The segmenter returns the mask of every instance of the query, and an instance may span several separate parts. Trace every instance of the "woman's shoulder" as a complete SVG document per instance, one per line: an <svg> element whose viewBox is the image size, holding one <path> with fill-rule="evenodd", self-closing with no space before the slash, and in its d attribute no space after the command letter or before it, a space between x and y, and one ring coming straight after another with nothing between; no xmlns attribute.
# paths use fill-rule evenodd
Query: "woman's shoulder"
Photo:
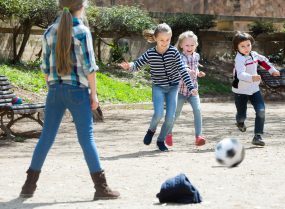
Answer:
<svg viewBox="0 0 285 209"><path fill-rule="evenodd" d="M47 28L44 33L43 36L46 38L51 35L55 34L58 26L58 22L57 24L56 22L54 23Z"/></svg>
<svg viewBox="0 0 285 209"><path fill-rule="evenodd" d="M172 45L170 45L169 48L170 51L176 52L180 54L179 50L174 46Z"/></svg>
<svg viewBox="0 0 285 209"><path fill-rule="evenodd" d="M90 29L86 26L82 24L80 25L79 25L75 28L74 26L73 31L74 38L79 39L77 40L82 40L87 38L87 37L91 38L92 37Z"/></svg>
<svg viewBox="0 0 285 209"><path fill-rule="evenodd" d="M193 52L193 57L197 59L200 59L200 54L196 52Z"/></svg>
<svg viewBox="0 0 285 209"><path fill-rule="evenodd" d="M181 54L178 49L174 46L170 45L167 51L169 54L174 54L172 55L179 56L180 58Z"/></svg>
<svg viewBox="0 0 285 209"><path fill-rule="evenodd" d="M259 53L255 51L252 51L250 52L253 57L261 55Z"/></svg>

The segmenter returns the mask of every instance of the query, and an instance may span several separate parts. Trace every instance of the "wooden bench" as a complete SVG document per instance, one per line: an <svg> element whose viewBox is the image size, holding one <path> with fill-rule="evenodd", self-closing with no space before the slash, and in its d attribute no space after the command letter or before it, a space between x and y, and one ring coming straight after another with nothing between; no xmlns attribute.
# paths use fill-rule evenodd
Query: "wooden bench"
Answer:
<svg viewBox="0 0 285 209"><path fill-rule="evenodd" d="M261 68L258 68L258 73L261 77L262 81L262 85L261 86L265 93L265 97L267 97L272 94L278 95L280 98L284 98L285 90L285 69L278 70L280 71L280 76L271 76L269 72Z"/></svg>
<svg viewBox="0 0 285 209"><path fill-rule="evenodd" d="M45 107L45 103L23 104L12 104L12 99L16 97L12 90L13 87L5 76L0 75L0 121L1 129L5 138L13 138L16 136L28 136L32 131L21 132L21 133L12 131L12 127L13 125L24 119L29 119L36 122L41 126L43 126L43 120L42 120Z"/></svg>

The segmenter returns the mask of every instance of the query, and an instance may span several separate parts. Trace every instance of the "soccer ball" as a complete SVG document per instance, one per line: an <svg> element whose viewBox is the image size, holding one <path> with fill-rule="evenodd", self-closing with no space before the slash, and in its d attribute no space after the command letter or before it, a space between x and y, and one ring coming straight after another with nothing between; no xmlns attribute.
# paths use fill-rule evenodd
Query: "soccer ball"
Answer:
<svg viewBox="0 0 285 209"><path fill-rule="evenodd" d="M238 165L243 161L245 154L245 150L243 146L237 139L231 138L226 138L222 140L216 145L215 152L216 160L221 164L228 167L234 167Z"/></svg>

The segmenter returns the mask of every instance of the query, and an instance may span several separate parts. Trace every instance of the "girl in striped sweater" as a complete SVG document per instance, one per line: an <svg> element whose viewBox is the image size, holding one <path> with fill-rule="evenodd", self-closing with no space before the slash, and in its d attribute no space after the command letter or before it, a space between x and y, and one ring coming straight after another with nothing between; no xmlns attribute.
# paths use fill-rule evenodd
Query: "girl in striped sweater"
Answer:
<svg viewBox="0 0 285 209"><path fill-rule="evenodd" d="M130 63L126 62L121 63L120 66L124 69L133 72L138 70L143 66L147 64L150 66L150 70L152 82L152 98L154 109L154 113L148 129L143 141L145 145L149 145L151 142L158 125L164 114L164 101L166 104L166 111L165 120L163 124L159 135L157 139L157 145L160 151L167 151L168 149L165 145L164 141L172 126L174 121L175 113L177 104L178 86L181 76L188 89L193 95L197 95L197 91L192 84L189 74L188 74L185 66L182 61L179 51L174 47L170 45L172 34L171 28L167 24L163 23L157 26L154 30L148 30L144 31L144 36L147 40L147 41L152 43L156 42L156 46L149 49L135 61Z"/></svg>

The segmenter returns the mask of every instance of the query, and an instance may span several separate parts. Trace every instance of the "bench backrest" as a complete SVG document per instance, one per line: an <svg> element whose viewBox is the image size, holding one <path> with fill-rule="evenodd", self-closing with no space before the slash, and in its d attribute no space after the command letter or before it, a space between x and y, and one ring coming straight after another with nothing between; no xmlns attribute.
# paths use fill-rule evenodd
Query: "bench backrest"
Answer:
<svg viewBox="0 0 285 209"><path fill-rule="evenodd" d="M269 72L261 68L258 68L258 73L261 77L262 81L268 86L272 88L274 88L285 87L285 69L280 70L280 76L271 76Z"/></svg>
<svg viewBox="0 0 285 209"><path fill-rule="evenodd" d="M31 114L37 112L43 112L45 107L45 104L43 103L29 104L12 104L12 100L17 96L13 93L12 89L13 87L10 83L6 76L0 75L0 112L10 110L14 112L14 113L23 114Z"/></svg>
<svg viewBox="0 0 285 209"><path fill-rule="evenodd" d="M15 95L12 90L13 87L5 76L1 75L0 76L0 108L7 105L11 105L12 104L12 100L15 96Z"/></svg>

